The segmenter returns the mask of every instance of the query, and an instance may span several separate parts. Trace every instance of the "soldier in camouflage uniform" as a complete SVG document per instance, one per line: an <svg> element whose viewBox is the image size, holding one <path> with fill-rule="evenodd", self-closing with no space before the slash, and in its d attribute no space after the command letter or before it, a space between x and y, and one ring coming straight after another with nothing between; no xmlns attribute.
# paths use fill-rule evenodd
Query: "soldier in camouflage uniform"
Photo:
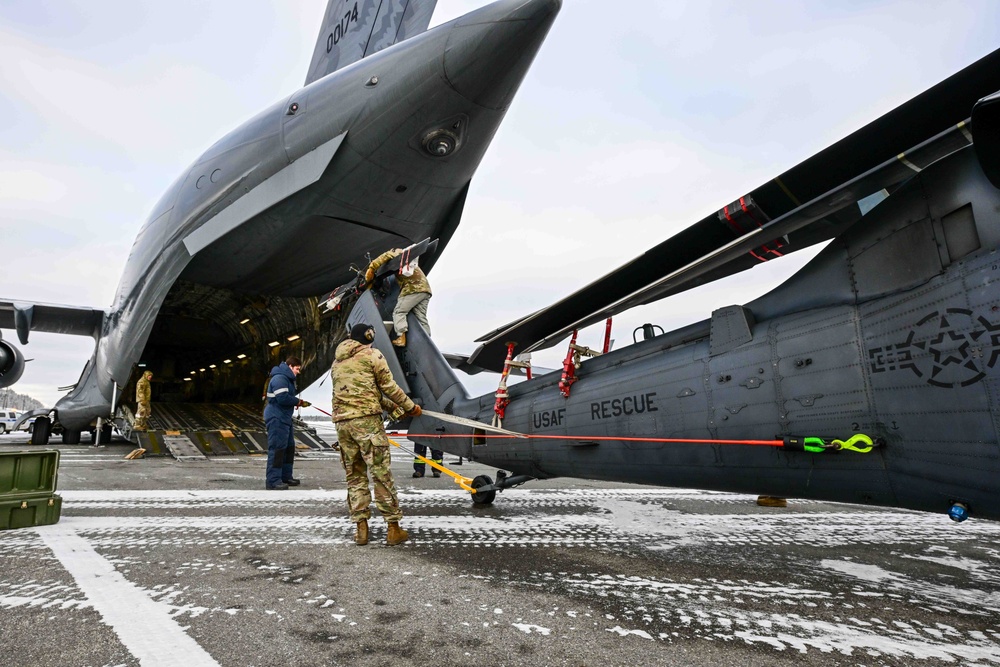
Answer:
<svg viewBox="0 0 1000 667"><path fill-rule="evenodd" d="M418 322L430 336L431 332L427 315L428 302L432 295L430 286L425 274L417 264L417 257L410 262L401 265L395 276L400 285L400 291L393 312L393 325L398 337L392 341L393 345L403 348L406 344L406 333L408 329L407 314L413 312ZM397 248L384 253L371 262L366 273L366 283L371 284L378 269L387 262L401 254L404 250Z"/></svg>
<svg viewBox="0 0 1000 667"><path fill-rule="evenodd" d="M350 336L337 347L331 371L333 396L332 420L336 426L348 490L348 505L351 518L357 525L355 540L358 545L367 544L372 495L369 488L368 475L369 469L375 489L375 504L388 524L387 543L391 546L405 541L409 534L398 526L402 516L390 468L389 444L384 430L382 412L387 409L396 419L404 414L417 417L422 412L394 381L383 354L370 346L374 339L374 328L367 324L358 324L351 328Z"/></svg>
<svg viewBox="0 0 1000 667"><path fill-rule="evenodd" d="M136 394L137 410L133 430L144 431L148 429L148 419L151 414L151 388L150 381L153 376L152 371L146 370L136 385Z"/></svg>

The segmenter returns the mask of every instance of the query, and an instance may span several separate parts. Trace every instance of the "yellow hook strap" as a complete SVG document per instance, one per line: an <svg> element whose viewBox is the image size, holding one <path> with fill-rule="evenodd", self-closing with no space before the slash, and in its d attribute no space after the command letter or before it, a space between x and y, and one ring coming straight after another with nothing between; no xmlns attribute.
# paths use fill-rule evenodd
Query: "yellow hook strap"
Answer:
<svg viewBox="0 0 1000 667"><path fill-rule="evenodd" d="M456 484L470 493L477 493L477 490L471 486L473 480L460 475L446 468L442 465L428 458L421 456L406 448L392 439L387 437L388 442L398 448L413 455L417 459L423 462L453 478Z"/></svg>
<svg viewBox="0 0 1000 667"><path fill-rule="evenodd" d="M860 433L853 436L846 441L836 440L832 440L831 443L836 450L846 449L861 453L869 453L874 446L873 441L869 436ZM863 446L858 446L858 443L863 443Z"/></svg>

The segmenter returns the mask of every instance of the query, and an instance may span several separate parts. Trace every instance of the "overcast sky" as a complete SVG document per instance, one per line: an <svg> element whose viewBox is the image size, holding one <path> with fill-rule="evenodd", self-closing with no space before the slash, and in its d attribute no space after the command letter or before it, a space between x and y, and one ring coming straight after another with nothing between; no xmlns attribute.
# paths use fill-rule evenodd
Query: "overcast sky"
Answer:
<svg viewBox="0 0 1000 667"><path fill-rule="evenodd" d="M462 224L430 276L435 295L429 308L434 337L443 350L470 353L476 337L576 290L1000 46L1000 4L994 0L929 1L691 2L564 0L563 8L473 181ZM108 307L137 230L166 187L211 144L247 118L302 86L327 0L118 0L3 0L0 4L0 298ZM669 329L705 318L717 307L749 301L795 271L808 258L802 253L724 282L622 315L615 321L616 346L631 342L633 329L648 320ZM88 338L35 334L23 351L32 360L16 389L52 405L61 395L55 387L75 383L94 345ZM484 0L441 0L431 25L437 25L485 4ZM496 376L478 375L466 384L474 394L495 390ZM308 400L329 407L329 387L314 385L303 393ZM536 365L558 366L565 349L562 345L535 357ZM602 325L581 332L581 343L598 348L604 334Z"/></svg>

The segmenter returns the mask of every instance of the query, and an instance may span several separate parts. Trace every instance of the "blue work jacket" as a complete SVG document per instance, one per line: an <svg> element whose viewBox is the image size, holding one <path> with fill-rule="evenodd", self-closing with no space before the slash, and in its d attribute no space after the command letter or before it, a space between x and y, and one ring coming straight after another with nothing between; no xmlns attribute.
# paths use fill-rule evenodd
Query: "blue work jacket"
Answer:
<svg viewBox="0 0 1000 667"><path fill-rule="evenodd" d="M296 392L295 375L287 363L283 362L271 370L267 393L267 404L264 411L265 420L276 418L287 424L291 424L294 410L299 402Z"/></svg>

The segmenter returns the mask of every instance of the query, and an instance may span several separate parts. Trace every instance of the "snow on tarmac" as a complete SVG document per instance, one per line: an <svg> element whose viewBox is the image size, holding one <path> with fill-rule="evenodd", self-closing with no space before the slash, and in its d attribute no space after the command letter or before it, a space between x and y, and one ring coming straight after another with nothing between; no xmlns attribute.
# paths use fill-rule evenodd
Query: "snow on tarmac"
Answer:
<svg viewBox="0 0 1000 667"><path fill-rule="evenodd" d="M975 520L957 526L939 516L795 501L800 512L746 512L747 496L693 491L613 489L506 491L502 511L470 517L462 492L439 489L400 493L414 547L429 550L443 572L409 571L402 574L424 582L448 574L493 586L542 591L560 597L559 605L512 614L498 605L460 599L478 614L461 624L471 631L487 632L502 626L545 641L590 629L624 642L716 641L767 647L775 651L967 664L1000 664L1000 549L1000 524ZM261 560L236 562L216 557L259 544L338 548L352 546L350 526L340 510L346 494L342 491L305 491L279 498L262 491L64 491L64 519L56 526L7 532L0 541L0 558L24 557L64 567L72 579L21 580L11 568L0 572L0 612L36 607L64 614L96 609L134 654L154 653L168 643L198 655L198 644L181 640L186 622L200 617L285 617L298 606L325 614L347 633L372 624L369 609L344 603L334 592L313 584L296 564ZM210 602L195 596L191 580L231 575L236 567L250 568L264 580L308 584L309 591L281 607L255 606L218 592ZM168 579L145 589L132 580L134 572L173 548L192 548L206 555L159 562ZM127 638L127 617L112 602L120 599L160 620L140 638ZM783 554L783 576L754 577L755 561L772 552ZM566 557L559 568L539 568L523 558L552 550ZM564 566L597 551L621 569L592 564L578 570ZM453 564L482 551L491 567L463 570ZM422 603L429 611L439 608L440 600L431 597ZM249 506L255 513L237 513L232 508ZM103 590L89 583L100 576ZM706 511L690 511L692 501Z"/></svg>

